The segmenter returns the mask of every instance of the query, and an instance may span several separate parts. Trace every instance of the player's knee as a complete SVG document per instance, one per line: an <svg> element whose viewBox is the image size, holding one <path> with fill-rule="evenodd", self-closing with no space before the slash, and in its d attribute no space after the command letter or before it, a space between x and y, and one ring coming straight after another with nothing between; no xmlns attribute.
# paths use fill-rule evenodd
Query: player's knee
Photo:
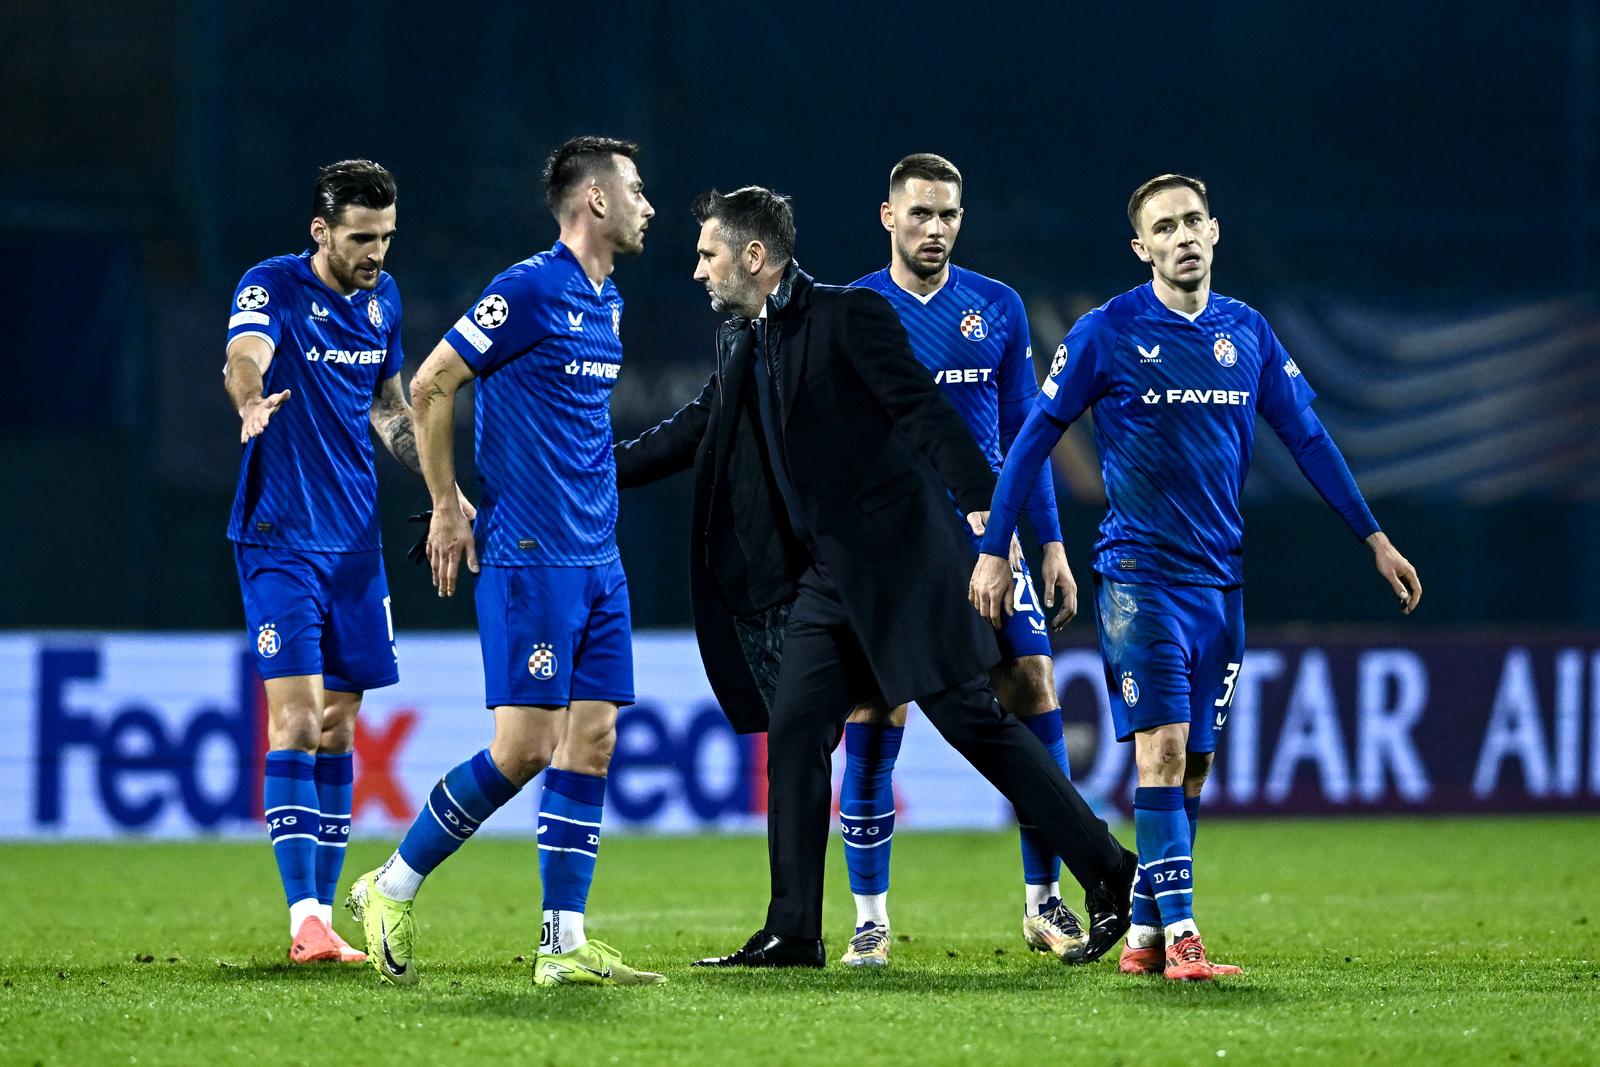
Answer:
<svg viewBox="0 0 1600 1067"><path fill-rule="evenodd" d="M553 756L554 764L563 768L591 775L606 775L616 744L615 724L602 725L571 726Z"/></svg>
<svg viewBox="0 0 1600 1067"><path fill-rule="evenodd" d="M996 687L1001 696L1002 705L1014 715L1027 716L1049 712L1059 706L1055 685L1052 660L1046 656L1027 656L1001 669L1004 675L997 679Z"/></svg>
<svg viewBox="0 0 1600 1067"><path fill-rule="evenodd" d="M1140 784L1144 786L1174 786L1182 783L1185 772L1186 730L1178 725L1168 725L1138 732L1135 736L1136 754Z"/></svg>
<svg viewBox="0 0 1600 1067"><path fill-rule="evenodd" d="M309 704L290 704L274 710L269 725L269 744L273 750L297 750L313 754L319 750L322 736L321 709Z"/></svg>
<svg viewBox="0 0 1600 1067"><path fill-rule="evenodd" d="M353 748L356 720L360 705L359 695L348 695L340 694L338 699L329 699L323 712L320 741L320 751L335 753L348 752Z"/></svg>
<svg viewBox="0 0 1600 1067"><path fill-rule="evenodd" d="M490 748L490 754L495 764L505 777L519 787L530 781L552 762L555 749L554 740L536 736L510 739L496 738Z"/></svg>

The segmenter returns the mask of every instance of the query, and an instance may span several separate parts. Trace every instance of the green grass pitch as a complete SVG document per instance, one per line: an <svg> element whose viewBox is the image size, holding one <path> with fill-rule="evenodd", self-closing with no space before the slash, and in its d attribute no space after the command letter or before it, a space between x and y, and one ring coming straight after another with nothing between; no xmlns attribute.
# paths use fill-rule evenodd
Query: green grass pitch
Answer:
<svg viewBox="0 0 1600 1067"><path fill-rule="evenodd" d="M755 836L607 840L590 905L590 933L616 944L632 962L668 972L670 984L652 989L532 989L529 966L538 931L536 864L529 842L475 840L430 880L419 901L421 985L407 991L380 986L369 968L289 967L285 918L267 843L0 845L0 1063L325 1063L748 1064L1013 1063L1600 1063L1600 818L1578 817L1214 822L1201 826L1198 874L1200 920L1214 957L1245 966L1247 976L1207 986L1117 975L1113 960L1071 968L1025 952L1020 938L1020 875L1014 834L904 834L896 841L893 962L885 972L702 972L685 966L691 958L732 949L760 924L766 892L765 843ZM830 854L829 952L836 959L853 918L837 843ZM344 881L382 860L392 841L354 844ZM339 927L354 941L359 933L341 909Z"/></svg>

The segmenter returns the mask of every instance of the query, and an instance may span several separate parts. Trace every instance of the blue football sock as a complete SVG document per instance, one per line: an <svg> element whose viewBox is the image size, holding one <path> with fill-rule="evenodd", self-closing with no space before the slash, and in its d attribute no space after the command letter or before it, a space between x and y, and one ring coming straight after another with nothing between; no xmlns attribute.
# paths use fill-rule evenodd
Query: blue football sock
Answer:
<svg viewBox="0 0 1600 1067"><path fill-rule="evenodd" d="M1192 919L1192 856L1181 786L1166 787L1140 787L1136 789L1134 802L1136 839L1140 863L1140 875L1145 877L1163 926Z"/></svg>
<svg viewBox="0 0 1600 1067"><path fill-rule="evenodd" d="M1060 876L1060 860L1038 829L1026 824L1019 824L1019 831L1025 884L1036 886L1046 886L1056 883ZM1061 709L1057 708L1050 711L1020 719L1040 740L1067 777L1071 779L1070 765L1064 740Z"/></svg>
<svg viewBox="0 0 1600 1067"><path fill-rule="evenodd" d="M263 807L287 903L291 905L318 897L315 874L320 810L314 774L315 759L311 754L296 750L273 750L266 754L263 784Z"/></svg>
<svg viewBox="0 0 1600 1067"><path fill-rule="evenodd" d="M546 771L538 821L539 864L542 887L542 909L584 913L598 855L606 778L552 767Z"/></svg>
<svg viewBox="0 0 1600 1067"><path fill-rule="evenodd" d="M1197 834L1197 828L1201 798L1197 795L1192 797L1185 796L1184 803L1189 829L1191 852L1192 854Z"/></svg>
<svg viewBox="0 0 1600 1067"><path fill-rule="evenodd" d="M429 874L479 828L485 819L515 796L519 788L502 774L486 750L451 769L436 785L399 846L398 853L409 868L421 875Z"/></svg>
<svg viewBox="0 0 1600 1067"><path fill-rule="evenodd" d="M840 792L840 821L852 894L872 897L888 892L895 809L892 776L905 728L864 723L845 723L846 762Z"/></svg>
<svg viewBox="0 0 1600 1067"><path fill-rule="evenodd" d="M349 753L319 753L315 758L314 776L320 814L315 863L316 898L320 904L331 906L335 897L349 835L353 796L353 755Z"/></svg>

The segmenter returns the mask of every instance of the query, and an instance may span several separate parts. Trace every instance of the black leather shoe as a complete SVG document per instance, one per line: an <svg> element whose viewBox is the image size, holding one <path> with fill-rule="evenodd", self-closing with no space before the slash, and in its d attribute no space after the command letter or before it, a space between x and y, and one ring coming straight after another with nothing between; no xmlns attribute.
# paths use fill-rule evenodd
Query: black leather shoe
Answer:
<svg viewBox="0 0 1600 1067"><path fill-rule="evenodd" d="M761 930L752 936L742 948L729 955L698 960L691 966L706 967L824 967L826 960L825 948L822 940L790 937Z"/></svg>
<svg viewBox="0 0 1600 1067"><path fill-rule="evenodd" d="M1089 936L1082 962L1087 963L1098 959L1113 947L1127 932L1131 924L1131 905L1133 888L1138 868L1137 854L1124 849L1121 864L1111 878L1086 891L1085 904L1089 913L1090 925Z"/></svg>

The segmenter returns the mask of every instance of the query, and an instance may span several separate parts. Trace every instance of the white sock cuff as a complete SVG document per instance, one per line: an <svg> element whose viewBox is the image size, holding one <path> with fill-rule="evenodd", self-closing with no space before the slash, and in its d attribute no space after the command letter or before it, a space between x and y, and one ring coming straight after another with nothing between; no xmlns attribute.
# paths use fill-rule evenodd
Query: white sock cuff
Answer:
<svg viewBox="0 0 1600 1067"><path fill-rule="evenodd" d="M397 850L379 871L376 881L379 892L392 899L402 901L414 900L425 875L411 868Z"/></svg>
<svg viewBox="0 0 1600 1067"><path fill-rule="evenodd" d="M856 928L872 923L887 928L889 924L887 913L887 892L878 894L853 894L856 906Z"/></svg>

